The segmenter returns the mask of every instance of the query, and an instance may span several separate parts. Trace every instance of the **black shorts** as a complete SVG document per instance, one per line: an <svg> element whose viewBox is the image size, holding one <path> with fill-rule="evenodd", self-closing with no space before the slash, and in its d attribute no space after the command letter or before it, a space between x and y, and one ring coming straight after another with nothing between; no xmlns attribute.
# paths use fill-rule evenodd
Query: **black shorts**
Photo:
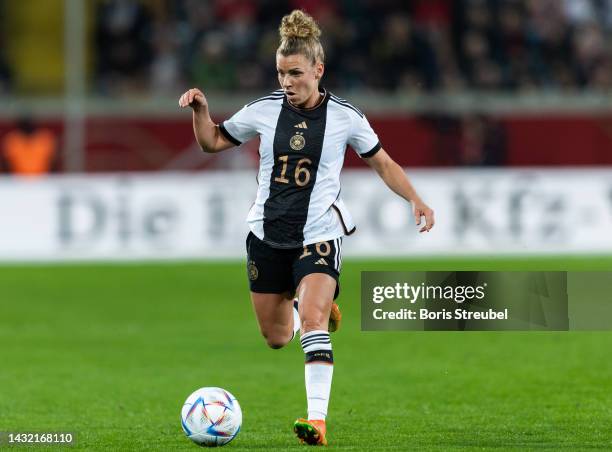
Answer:
<svg viewBox="0 0 612 452"><path fill-rule="evenodd" d="M337 282L334 296L335 300L339 293L339 278L341 262L341 246L342 238L316 243L299 248L281 249L272 247L261 240L251 232L246 238L247 260L247 272L251 291L258 293L281 293L288 292L293 296L302 278L310 273L324 273L333 277Z"/></svg>

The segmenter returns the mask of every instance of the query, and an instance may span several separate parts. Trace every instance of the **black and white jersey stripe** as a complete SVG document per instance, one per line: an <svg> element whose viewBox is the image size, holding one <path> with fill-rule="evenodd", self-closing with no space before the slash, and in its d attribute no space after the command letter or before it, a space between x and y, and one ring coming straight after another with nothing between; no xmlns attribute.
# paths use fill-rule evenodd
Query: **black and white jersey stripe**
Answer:
<svg viewBox="0 0 612 452"><path fill-rule="evenodd" d="M269 100L277 100L282 99L284 98L284 94L283 90L277 90L275 91L274 91L268 95L257 99L247 104L246 107L249 107L254 104L262 101Z"/></svg>
<svg viewBox="0 0 612 452"><path fill-rule="evenodd" d="M329 98L334 102L338 103L338 104L343 106L349 108L354 111L362 118L364 117L364 114L356 107L351 104L345 100L338 97L332 94Z"/></svg>
<svg viewBox="0 0 612 452"><path fill-rule="evenodd" d="M257 178L259 182L257 196L247 218L249 228L260 239L272 246L280 248L294 248L325 241L334 241L355 231L355 225L340 195L340 173L348 144L364 159L373 156L380 148L379 140L361 111L345 100L325 91L322 103L312 109L300 109L289 104L282 90L277 90L248 104L218 127L232 143L240 144L256 136L260 137L259 155L260 163ZM340 269L341 257L338 251L334 256L334 267Z"/></svg>

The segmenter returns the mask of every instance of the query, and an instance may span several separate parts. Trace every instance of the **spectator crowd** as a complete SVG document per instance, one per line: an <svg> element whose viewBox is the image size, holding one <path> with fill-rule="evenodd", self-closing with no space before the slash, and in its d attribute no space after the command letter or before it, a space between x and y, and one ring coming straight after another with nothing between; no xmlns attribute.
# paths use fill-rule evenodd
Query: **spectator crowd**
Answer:
<svg viewBox="0 0 612 452"><path fill-rule="evenodd" d="M200 86L208 90L257 91L274 88L276 83L274 57L278 41L278 25L281 17L294 8L304 9L316 18L323 30L323 42L326 52L325 86L341 91L364 90L412 93L417 92L454 92L467 89L509 91L549 90L574 91L585 89L608 92L612 87L612 0L268 0L108 0L97 3L94 37L95 56L94 90L103 95L119 95L144 91L174 95L186 85Z"/></svg>

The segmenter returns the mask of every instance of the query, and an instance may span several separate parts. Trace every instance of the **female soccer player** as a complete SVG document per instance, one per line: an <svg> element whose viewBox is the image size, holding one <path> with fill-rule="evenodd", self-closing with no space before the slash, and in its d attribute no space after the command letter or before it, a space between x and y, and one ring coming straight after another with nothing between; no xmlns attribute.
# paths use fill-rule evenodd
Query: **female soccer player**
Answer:
<svg viewBox="0 0 612 452"><path fill-rule="evenodd" d="M434 225L433 211L421 200L402 170L382 148L377 136L360 110L319 86L324 70L324 52L319 39L321 32L312 17L301 11L296 10L283 18L280 27L280 44L275 56L280 89L246 105L229 119L218 125L211 120L207 101L202 91L196 88L190 89L180 97L179 106L193 108L193 126L196 139L204 152L215 153L239 145L258 135L260 139L260 161L257 197L247 217L250 232L246 240L248 273L252 301L261 332L270 347L281 348L301 329L301 344L305 354L305 377L308 417L295 421L294 430L300 440L308 444L326 445L326 418L333 371L333 355L329 332L338 328L340 313L334 301L338 294L342 237L354 233L355 227L341 198L339 177L347 143L376 171L390 189L412 204L417 226L425 216L425 224L419 232L429 231Z"/></svg>

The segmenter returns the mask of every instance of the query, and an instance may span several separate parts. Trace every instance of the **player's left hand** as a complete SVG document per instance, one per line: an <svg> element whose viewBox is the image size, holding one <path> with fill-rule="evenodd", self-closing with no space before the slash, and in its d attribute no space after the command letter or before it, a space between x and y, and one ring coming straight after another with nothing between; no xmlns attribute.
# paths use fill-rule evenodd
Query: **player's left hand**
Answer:
<svg viewBox="0 0 612 452"><path fill-rule="evenodd" d="M420 233L424 232L428 232L433 227L435 223L434 218L434 211L430 208L423 202L421 200L413 202L414 208L414 214L416 222L416 226L421 224L421 219L424 215L425 219L425 225L420 229Z"/></svg>

